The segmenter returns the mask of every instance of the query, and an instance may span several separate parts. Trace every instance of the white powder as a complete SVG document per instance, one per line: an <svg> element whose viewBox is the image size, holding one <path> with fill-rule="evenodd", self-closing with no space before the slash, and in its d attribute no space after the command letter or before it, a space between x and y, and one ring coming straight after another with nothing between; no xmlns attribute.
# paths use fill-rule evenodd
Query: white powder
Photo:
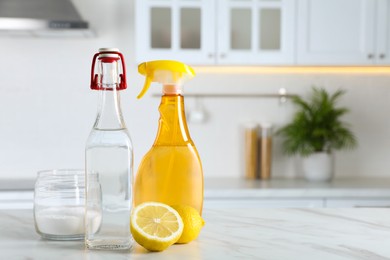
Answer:
<svg viewBox="0 0 390 260"><path fill-rule="evenodd" d="M35 219L37 227L41 233L55 235L71 235L84 234L84 220L85 208L81 206L77 207L54 207L37 210L35 213ZM93 228L92 228L95 232L98 230L101 223L101 215L96 211L88 214L92 220L88 220L89 223L92 223Z"/></svg>

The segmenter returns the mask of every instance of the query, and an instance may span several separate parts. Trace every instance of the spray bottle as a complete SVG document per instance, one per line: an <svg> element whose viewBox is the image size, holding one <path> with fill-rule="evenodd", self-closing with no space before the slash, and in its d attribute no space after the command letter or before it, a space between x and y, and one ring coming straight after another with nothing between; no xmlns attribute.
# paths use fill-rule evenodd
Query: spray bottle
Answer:
<svg viewBox="0 0 390 260"><path fill-rule="evenodd" d="M134 199L135 205L149 201L156 201L171 205L187 205L193 207L201 214L203 205L203 173L200 158L196 148L189 134L184 109L184 98L182 94L182 84L187 80L191 79L195 74L192 68L178 61L161 60L142 63L138 67L138 72L146 77L144 86L141 92L138 96L139 99L147 92L152 82L161 83L163 86L161 102L159 108L160 116L157 136L152 147L143 158L140 164L136 177L134 189Z"/></svg>

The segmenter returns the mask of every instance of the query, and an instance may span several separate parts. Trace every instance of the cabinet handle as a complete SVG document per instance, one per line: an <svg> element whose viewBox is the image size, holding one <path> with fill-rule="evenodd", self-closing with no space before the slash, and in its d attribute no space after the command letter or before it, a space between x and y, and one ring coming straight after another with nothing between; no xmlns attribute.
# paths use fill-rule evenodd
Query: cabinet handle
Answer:
<svg viewBox="0 0 390 260"><path fill-rule="evenodd" d="M220 53L220 58L224 59L225 57L226 59L226 54L222 53L221 55Z"/></svg>
<svg viewBox="0 0 390 260"><path fill-rule="evenodd" d="M383 53L379 55L379 58L382 59L386 58L386 55Z"/></svg>
<svg viewBox="0 0 390 260"><path fill-rule="evenodd" d="M208 54L208 58L210 58L210 59L214 57L214 54L210 53Z"/></svg>
<svg viewBox="0 0 390 260"><path fill-rule="evenodd" d="M371 53L367 55L368 60L369 59L373 59L374 57L375 56Z"/></svg>

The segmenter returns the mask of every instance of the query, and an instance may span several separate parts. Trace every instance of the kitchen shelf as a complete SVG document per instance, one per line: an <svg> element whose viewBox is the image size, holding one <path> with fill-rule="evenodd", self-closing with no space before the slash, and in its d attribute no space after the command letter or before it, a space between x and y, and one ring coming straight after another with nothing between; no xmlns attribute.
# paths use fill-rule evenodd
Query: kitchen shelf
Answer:
<svg viewBox="0 0 390 260"><path fill-rule="evenodd" d="M297 96L296 94L287 94L287 92L285 88L280 88L278 92L279 93L244 93L246 94L240 93L186 93L185 96L187 98L253 98L276 98L280 99L281 104L286 102L288 98L291 98ZM161 94L154 93L151 97L161 97Z"/></svg>
<svg viewBox="0 0 390 260"><path fill-rule="evenodd" d="M233 93L229 94L209 93L198 94L192 93L194 94L185 94L185 97L200 98L291 98L295 96L297 95L288 94L284 95L276 94L235 94ZM153 97L161 97L161 94L153 94Z"/></svg>

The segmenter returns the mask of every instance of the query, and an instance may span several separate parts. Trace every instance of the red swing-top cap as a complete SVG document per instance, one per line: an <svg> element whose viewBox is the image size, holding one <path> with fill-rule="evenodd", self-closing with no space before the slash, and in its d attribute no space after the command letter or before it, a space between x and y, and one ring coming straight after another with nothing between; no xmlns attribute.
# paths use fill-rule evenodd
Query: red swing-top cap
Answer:
<svg viewBox="0 0 390 260"><path fill-rule="evenodd" d="M119 49L115 48L100 48L98 53L96 53L93 57L91 72L91 84L90 86L92 90L102 90L104 89L101 84L98 84L98 78L99 80L98 74L94 73L95 69L96 59L98 59L102 62L107 63L115 62L116 61L121 60L122 70L123 74L119 74L120 80L119 84L118 85L117 90L123 90L127 88L126 77L126 70L124 58L122 53L119 52Z"/></svg>

